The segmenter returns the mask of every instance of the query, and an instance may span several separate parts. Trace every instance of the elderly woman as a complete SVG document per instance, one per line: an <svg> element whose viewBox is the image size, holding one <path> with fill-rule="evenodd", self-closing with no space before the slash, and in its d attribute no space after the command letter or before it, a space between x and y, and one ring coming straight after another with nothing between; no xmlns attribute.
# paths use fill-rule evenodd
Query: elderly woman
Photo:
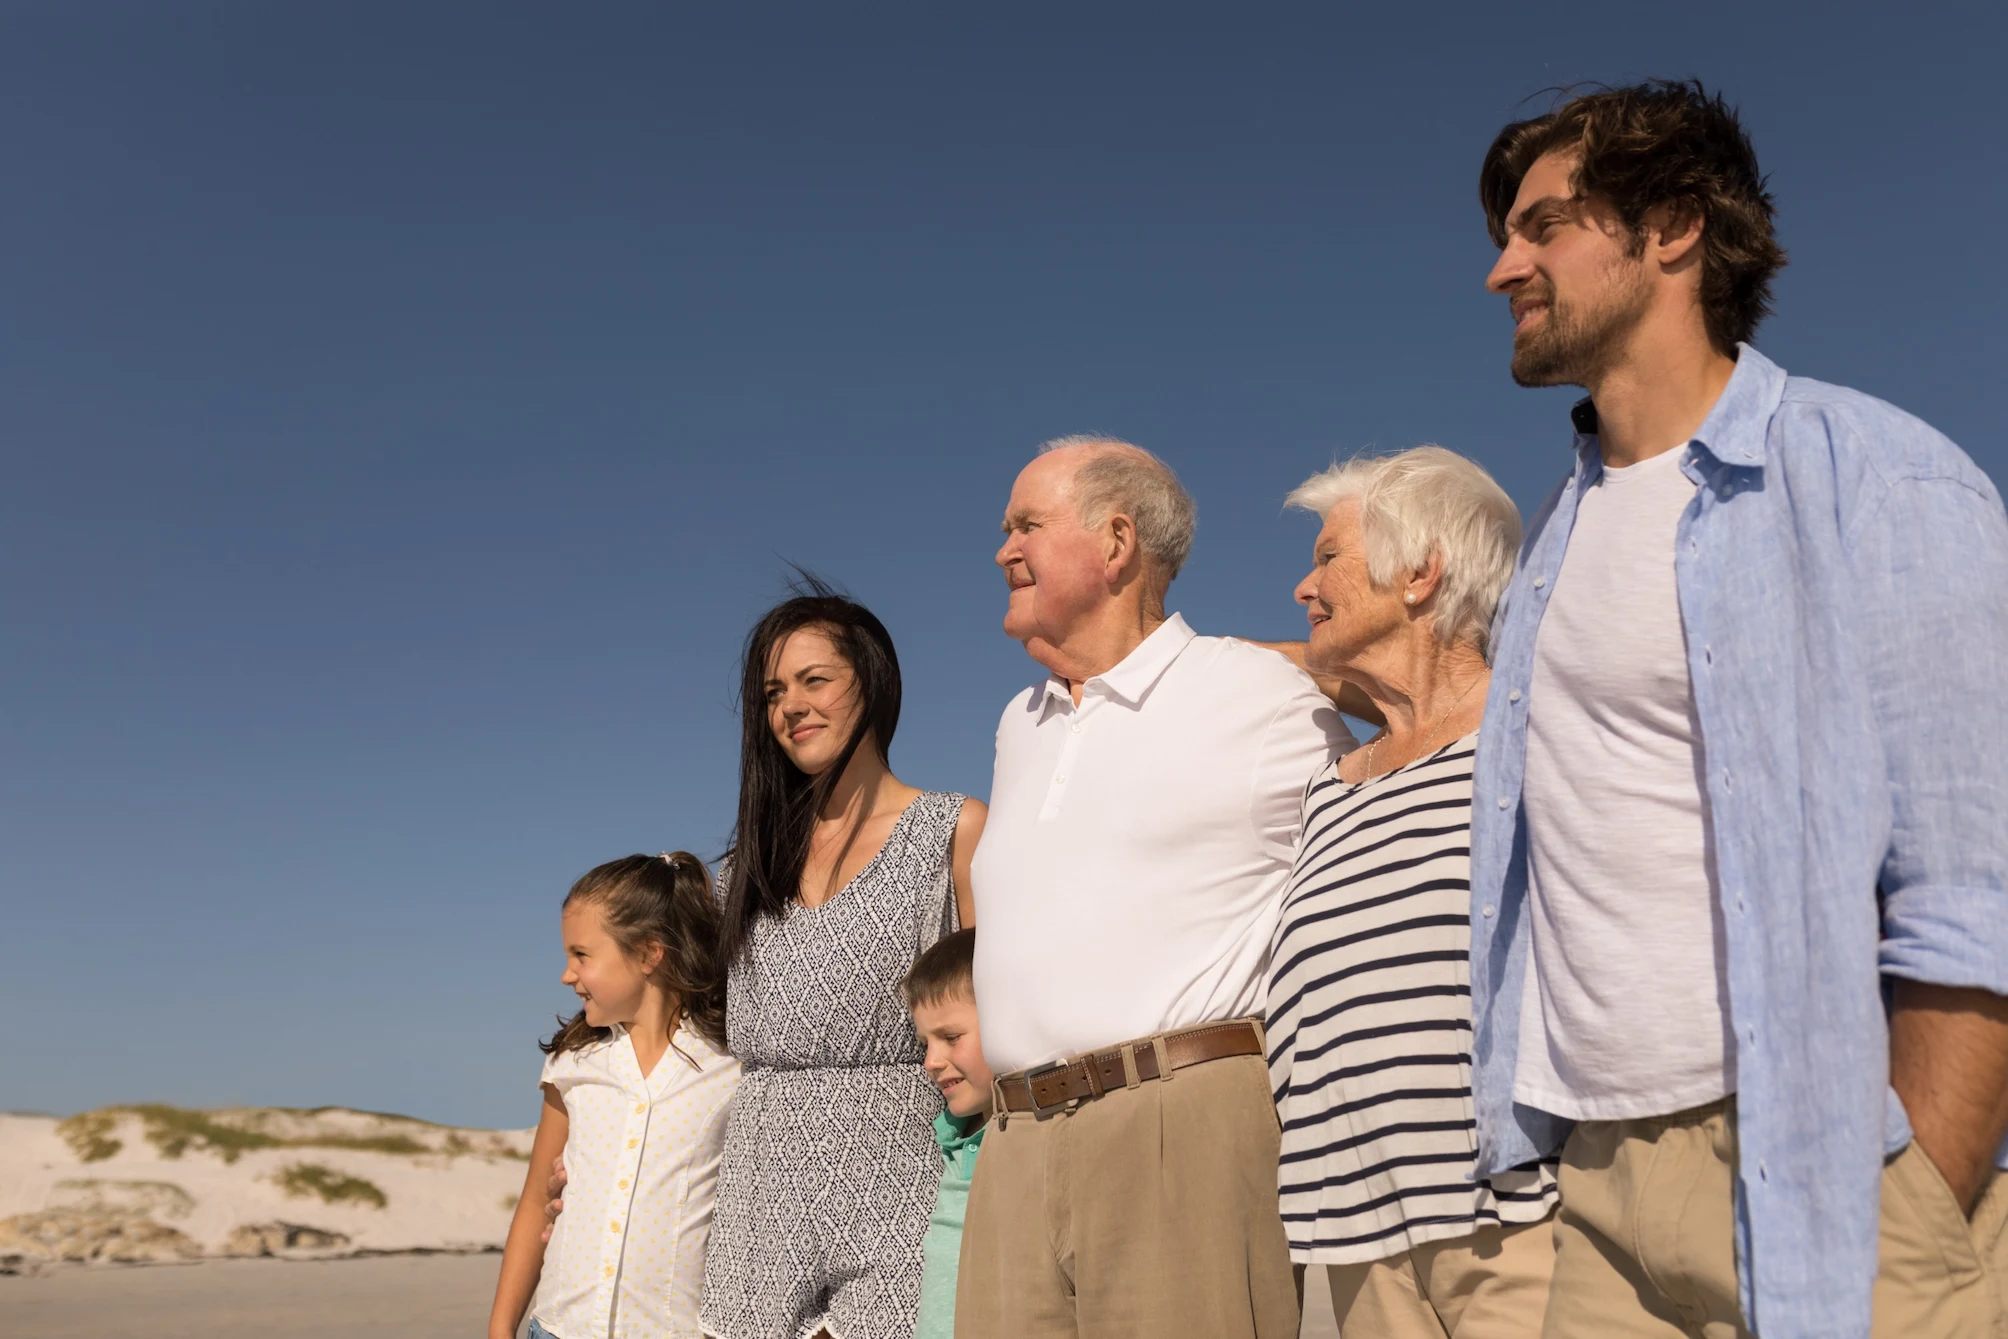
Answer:
<svg viewBox="0 0 2008 1339"><path fill-rule="evenodd" d="M1321 517L1312 570L1294 593L1309 613L1308 669L1358 688L1387 723L1369 742L1326 765L1307 786L1301 838L1275 941L1268 998L1271 1069L1282 1126L1280 1205L1295 1263L1325 1265L1340 1329L1348 1335L1480 1338L1540 1334L1554 1252L1547 1218L1557 1199L1552 1165L1535 1165L1477 1182L1470 1085L1469 832L1474 750L1489 680L1486 630L1513 568L1522 526L1513 503L1481 467L1446 449L1425 446L1384 458L1352 460L1308 479L1288 501Z"/></svg>

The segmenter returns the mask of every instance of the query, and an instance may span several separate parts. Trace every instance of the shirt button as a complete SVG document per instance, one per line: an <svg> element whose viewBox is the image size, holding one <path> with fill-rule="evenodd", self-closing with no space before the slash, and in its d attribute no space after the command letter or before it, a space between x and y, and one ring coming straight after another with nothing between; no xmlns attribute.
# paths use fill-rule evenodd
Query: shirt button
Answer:
<svg viewBox="0 0 2008 1339"><path fill-rule="evenodd" d="M1497 801L1498 808L1502 810L1507 809L1510 804L1508 797L1500 796Z"/></svg>
<svg viewBox="0 0 2008 1339"><path fill-rule="evenodd" d="M1532 583L1533 587L1537 589L1543 588L1546 584L1546 580L1545 576L1537 576Z"/></svg>
<svg viewBox="0 0 2008 1339"><path fill-rule="evenodd" d="M1514 689L1509 692L1509 701L1515 703L1520 702L1522 694L1519 689Z"/></svg>
<svg viewBox="0 0 2008 1339"><path fill-rule="evenodd" d="M1080 723L1077 721L1071 723L1069 727L1071 733L1079 734L1082 728Z"/></svg>
<svg viewBox="0 0 2008 1339"><path fill-rule="evenodd" d="M1768 1164L1764 1161L1760 1160L1758 1166L1760 1179L1768 1181Z"/></svg>
<svg viewBox="0 0 2008 1339"><path fill-rule="evenodd" d="M1491 905L1485 905L1482 910L1482 916L1486 918L1492 918L1495 913L1495 908Z"/></svg>
<svg viewBox="0 0 2008 1339"><path fill-rule="evenodd" d="M1058 774L1055 778L1055 784L1065 784L1067 778L1065 774Z"/></svg>

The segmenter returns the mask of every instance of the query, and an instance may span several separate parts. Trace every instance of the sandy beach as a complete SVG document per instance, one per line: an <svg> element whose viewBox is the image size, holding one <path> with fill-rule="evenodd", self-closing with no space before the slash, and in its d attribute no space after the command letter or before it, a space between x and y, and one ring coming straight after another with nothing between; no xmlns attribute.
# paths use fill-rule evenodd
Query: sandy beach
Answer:
<svg viewBox="0 0 2008 1339"><path fill-rule="evenodd" d="M11 1339L340 1339L376 1334L395 1339L469 1339L480 1334L488 1312L499 1254L403 1255L316 1261L261 1259L206 1261L184 1265L75 1268L33 1277L0 1277L0 1333ZM1319 1272L1309 1278L1304 1339L1339 1339Z"/></svg>
<svg viewBox="0 0 2008 1339"><path fill-rule="evenodd" d="M405 1255L314 1261L259 1259L206 1261L185 1265L80 1267L33 1277L0 1277L0 1332L12 1339L341 1339L372 1333L395 1339L468 1339L481 1335L492 1297L499 1254Z"/></svg>

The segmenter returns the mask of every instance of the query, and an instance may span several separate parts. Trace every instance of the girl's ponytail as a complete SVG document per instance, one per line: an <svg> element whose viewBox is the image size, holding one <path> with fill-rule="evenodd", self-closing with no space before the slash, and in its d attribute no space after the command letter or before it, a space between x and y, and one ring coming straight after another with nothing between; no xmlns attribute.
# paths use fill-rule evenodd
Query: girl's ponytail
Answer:
<svg viewBox="0 0 2008 1339"><path fill-rule="evenodd" d="M648 943L659 943L665 951L653 977L679 999L682 1021L718 1050L725 1051L725 975L719 951L719 917L709 874L699 858L679 850L658 856L632 855L596 867L571 887L563 906L597 905L608 933L624 953L637 957ZM579 1049L610 1039L612 1030L589 1025L582 1010L568 1021L561 1018L559 1030L539 1046L546 1056Z"/></svg>

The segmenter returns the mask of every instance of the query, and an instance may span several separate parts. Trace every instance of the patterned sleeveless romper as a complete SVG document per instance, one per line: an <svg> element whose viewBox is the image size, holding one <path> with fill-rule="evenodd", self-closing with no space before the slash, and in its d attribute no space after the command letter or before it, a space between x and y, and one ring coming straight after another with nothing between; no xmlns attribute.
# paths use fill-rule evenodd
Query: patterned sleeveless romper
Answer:
<svg viewBox="0 0 2008 1339"><path fill-rule="evenodd" d="M919 1065L924 1055L898 988L917 955L958 926L949 848L964 796L928 791L915 799L897 821L883 848L840 893L814 909L793 902L783 916L757 921L748 952L730 970L727 1013L729 1048L744 1068L728 1121L699 1315L705 1333L725 1339L806 1339L825 1327L835 1339L910 1339L915 1321L925 1235L937 1190L941 1160L931 1125L943 1102Z"/></svg>

